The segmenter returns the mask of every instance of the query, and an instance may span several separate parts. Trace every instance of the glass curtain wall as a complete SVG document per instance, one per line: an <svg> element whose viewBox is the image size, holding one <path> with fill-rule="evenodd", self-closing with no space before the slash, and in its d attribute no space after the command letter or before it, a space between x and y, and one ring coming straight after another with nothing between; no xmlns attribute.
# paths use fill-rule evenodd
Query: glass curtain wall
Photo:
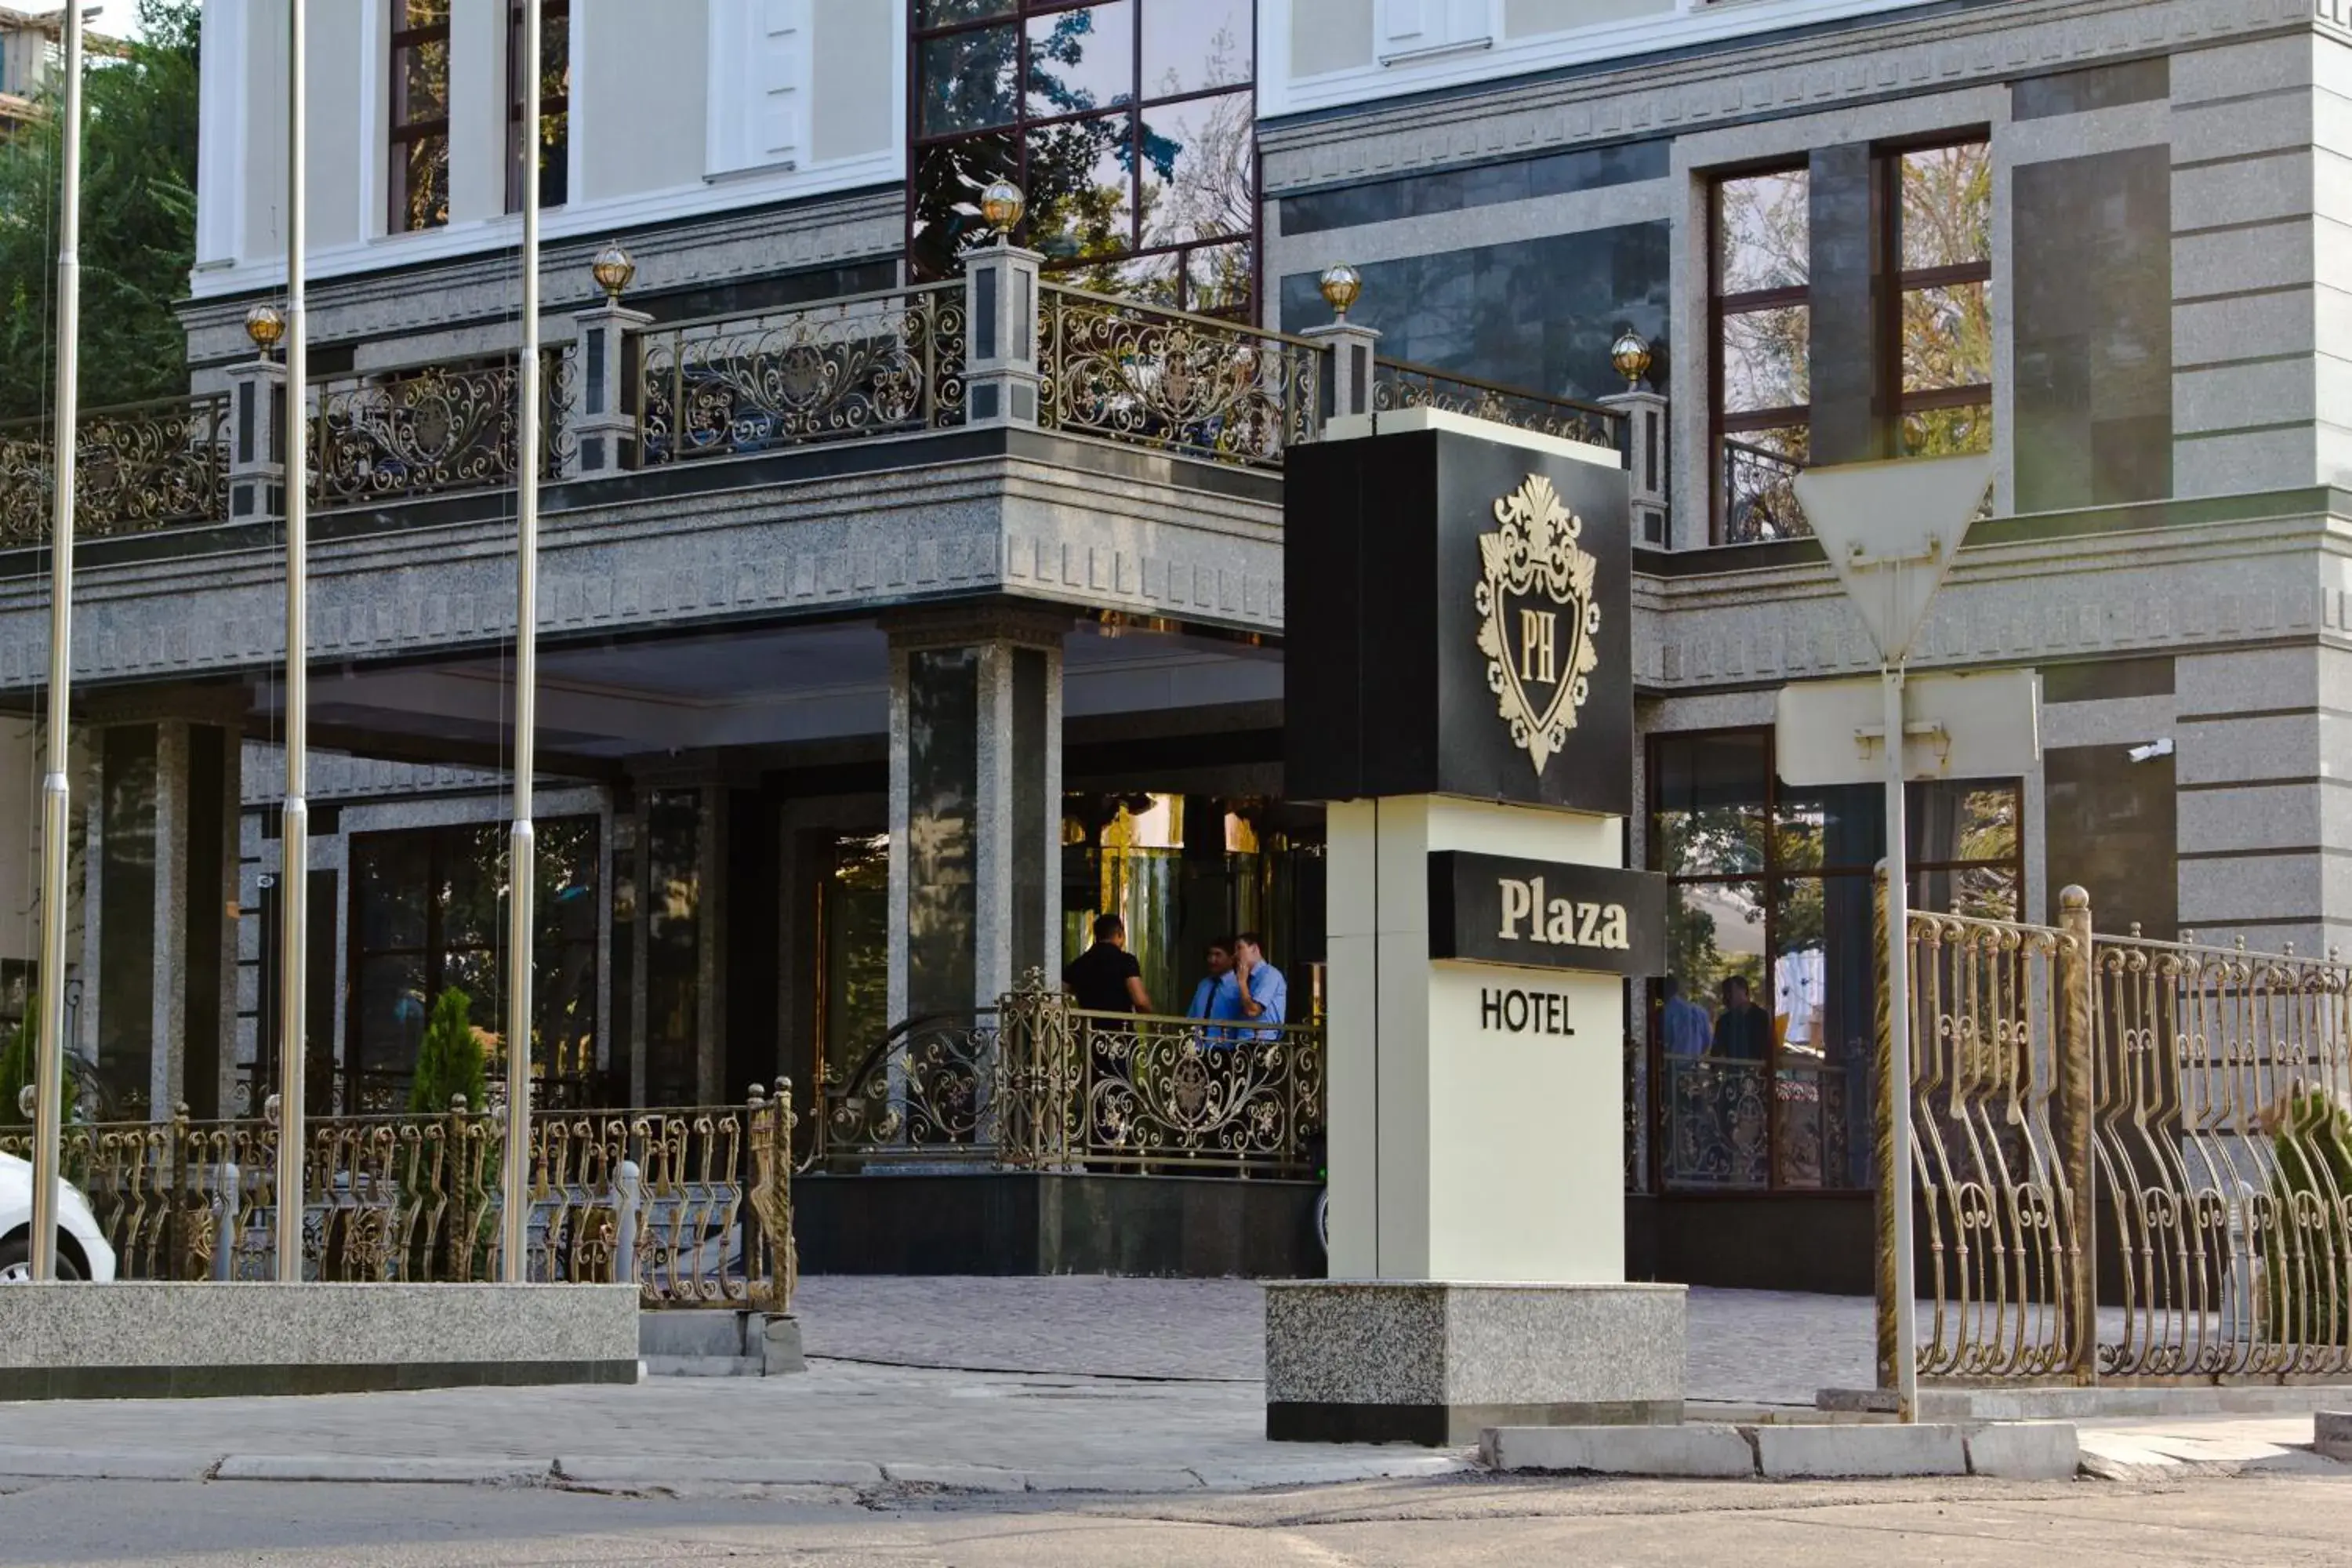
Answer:
<svg viewBox="0 0 2352 1568"><path fill-rule="evenodd" d="M1650 745L1649 864L1670 878L1666 979L1652 988L1649 1025L1654 1178L1664 1188L1703 1191L1852 1189L1868 1185L1875 982L1874 868L1884 853L1884 800L1877 785L1797 790L1779 784L1769 729L1655 736ZM2004 920L2019 919L2022 901L2022 797L2016 780L1913 784L1906 807L1914 908Z"/></svg>
<svg viewBox="0 0 2352 1568"><path fill-rule="evenodd" d="M503 913L507 893L505 824L472 823L351 836L350 986L346 1049L336 1104L354 1113L404 1110L425 1023L436 999L452 987L466 994L474 1027L484 1040L493 1080L504 1070ZM626 1098L604 1069L597 1026L599 821L584 816L550 819L537 824L538 929L535 934L532 1071L549 1105L613 1105Z"/></svg>
<svg viewBox="0 0 2352 1568"><path fill-rule="evenodd" d="M980 215L979 194L998 177L1018 182L1029 204L1015 239L1046 256L1048 268L1081 288L1193 310L1251 320L1256 318L1258 214L1254 100L1255 0L1118 0L1074 5L1066 0L910 0L914 83L907 225L910 267L919 279L950 276L961 253L992 237Z"/></svg>
<svg viewBox="0 0 2352 1568"><path fill-rule="evenodd" d="M1072 793L1065 800L1062 963L1075 958L1090 943L1093 919L1106 911L1121 915L1155 1012L1183 1015L1205 970L1208 944L1252 930L1264 937L1268 959L1288 981L1294 1023L1318 1016L1325 954L1324 833L1319 812L1260 800L1158 794L1105 795Z"/></svg>

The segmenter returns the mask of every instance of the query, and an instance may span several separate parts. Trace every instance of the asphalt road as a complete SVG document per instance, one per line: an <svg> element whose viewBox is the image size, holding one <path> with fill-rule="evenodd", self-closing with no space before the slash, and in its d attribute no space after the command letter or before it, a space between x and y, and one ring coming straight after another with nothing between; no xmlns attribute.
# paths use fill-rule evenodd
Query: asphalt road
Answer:
<svg viewBox="0 0 2352 1568"><path fill-rule="evenodd" d="M2327 1479L2200 1479L2153 1489L2095 1482L2021 1487L1986 1482L1793 1485L1465 1479L1366 1483L1283 1493L1182 1499L1010 1500L910 1497L881 1508L823 1490L624 1498L531 1489L208 1483L29 1483L0 1495L0 1564L500 1564L508 1568L729 1562L853 1568L1453 1568L1456 1565L1575 1563L1580 1568L1689 1568L1693 1564L2030 1568L2068 1565L2258 1564L2281 1568L2352 1561L2352 1485Z"/></svg>

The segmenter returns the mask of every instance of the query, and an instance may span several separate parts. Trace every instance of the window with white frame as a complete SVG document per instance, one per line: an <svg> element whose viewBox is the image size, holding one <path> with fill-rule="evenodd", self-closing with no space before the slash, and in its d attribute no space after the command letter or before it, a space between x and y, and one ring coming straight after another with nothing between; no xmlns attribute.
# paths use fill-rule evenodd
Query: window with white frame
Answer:
<svg viewBox="0 0 2352 1568"><path fill-rule="evenodd" d="M1488 47L1493 39L1493 0L1381 0L1381 57L1387 65L1429 54Z"/></svg>

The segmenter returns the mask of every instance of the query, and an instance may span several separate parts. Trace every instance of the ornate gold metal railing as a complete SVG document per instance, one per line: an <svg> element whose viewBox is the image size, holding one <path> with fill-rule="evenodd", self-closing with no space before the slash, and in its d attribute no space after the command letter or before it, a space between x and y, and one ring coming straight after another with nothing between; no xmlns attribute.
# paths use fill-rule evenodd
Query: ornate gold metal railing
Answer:
<svg viewBox="0 0 2352 1568"><path fill-rule="evenodd" d="M1371 405L1376 413L1425 406L1493 421L1538 433L1622 452L1624 447L1625 416L1606 406L1546 395L1404 362L1375 360Z"/></svg>
<svg viewBox="0 0 2352 1568"><path fill-rule="evenodd" d="M1909 1109L1919 1231L1933 1309L1920 1321L1918 1363L1921 1376L1958 1379L2077 1378L2087 1371L2092 1287L2079 1195L2086 1194L2082 1110L2065 1099L2066 1061L2082 1049L2082 1020L2066 1013L2067 986L2078 988L2089 932L1922 913L1909 921L1912 1095Z"/></svg>
<svg viewBox="0 0 2352 1568"><path fill-rule="evenodd" d="M745 1105L545 1114L532 1119L527 1274L533 1279L598 1283L635 1278L646 1306L788 1309L797 1273L792 1234L791 1086L780 1082L772 1098L755 1089ZM496 1110L472 1110L458 1100L446 1115L310 1118L305 1152L305 1277L343 1282L467 1282L498 1279L505 1120ZM64 1173L85 1192L127 1278L196 1280L274 1279L275 1119L194 1122L184 1114L168 1122L72 1126L64 1135ZM22 1131L0 1135L0 1151L24 1153Z"/></svg>
<svg viewBox="0 0 2352 1568"><path fill-rule="evenodd" d="M2352 973L2340 961L2095 935L2086 899L2067 889L2061 928L1915 914L1906 931L1914 1093L1909 1107L1920 1229L1918 1260L1931 1308L1921 1319L1920 1375L1956 1382L2274 1382L2352 1375ZM1882 1189L1881 1378L1892 1377L1891 1299L1895 1283Z"/></svg>
<svg viewBox="0 0 2352 1568"><path fill-rule="evenodd" d="M1860 1094L1859 1065L1780 1051L1772 1062L1711 1056L1663 1058L1660 1064L1661 1177L1664 1187L1679 1191L1849 1189L1857 1184L1852 1129Z"/></svg>
<svg viewBox="0 0 2352 1568"><path fill-rule="evenodd" d="M312 501L322 508L511 484L516 478L520 437L518 366L511 358L418 366L314 383L310 489ZM548 350L543 360L542 478L556 477L570 441L567 414L577 404L573 355L560 348Z"/></svg>
<svg viewBox="0 0 2352 1568"><path fill-rule="evenodd" d="M2343 1378L2352 1363L2352 1017L2344 965L2326 960L2100 937L2093 954L2095 1142L2103 1258L2113 1258L2126 1310L2120 1327L2100 1345L2099 1375L2212 1379Z"/></svg>
<svg viewBox="0 0 2352 1568"><path fill-rule="evenodd" d="M753 454L807 443L950 426L962 420L966 308L961 282L914 286L740 318L711 319L650 330L637 335L639 463L656 465L699 458Z"/></svg>
<svg viewBox="0 0 2352 1568"><path fill-rule="evenodd" d="M76 536L87 538L142 532L175 526L220 521L226 517L228 458L228 401L226 395L206 395L88 411L79 421L76 466ZM0 424L0 545L34 544L47 538L52 501L53 463L49 421L21 419Z"/></svg>
<svg viewBox="0 0 2352 1568"><path fill-rule="evenodd" d="M1775 449L1727 438L1720 443L1720 515L1717 542L1723 544L1750 543L1811 535L1812 531L1796 495L1795 482L1806 465Z"/></svg>
<svg viewBox="0 0 2352 1568"><path fill-rule="evenodd" d="M1041 286L1038 359L1041 375L1038 422L1042 427L1104 436L1113 439L1251 465L1277 467L1288 447L1314 439L1318 429L1322 351L1307 340L1046 284Z"/></svg>
<svg viewBox="0 0 2352 1568"><path fill-rule="evenodd" d="M1269 1025L1086 1012L1061 994L1034 984L1010 994L975 1019L926 1019L898 1029L838 1084L825 1089L807 1161L839 1172L909 1165L1308 1176L1319 1164L1325 1110L1324 1044L1320 1025Z"/></svg>

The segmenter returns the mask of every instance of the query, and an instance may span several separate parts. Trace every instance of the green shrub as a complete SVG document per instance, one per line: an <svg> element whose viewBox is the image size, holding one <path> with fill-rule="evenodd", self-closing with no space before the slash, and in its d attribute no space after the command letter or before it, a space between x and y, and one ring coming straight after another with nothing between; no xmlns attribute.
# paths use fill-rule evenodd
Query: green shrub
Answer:
<svg viewBox="0 0 2352 1568"><path fill-rule="evenodd" d="M424 1115L446 1115L454 1096L464 1095L468 1111L478 1115L487 1105L486 1053L471 1021L471 998L461 988L446 988L435 1003L423 1037L412 1079L410 1110Z"/></svg>
<svg viewBox="0 0 2352 1568"><path fill-rule="evenodd" d="M37 1036L39 1011L37 995L28 994L24 1015L0 1047L0 1128L26 1128L30 1120L19 1111L22 1088L35 1079L35 1043ZM78 1105L79 1084L73 1073L67 1072L61 1088L65 1122L73 1121Z"/></svg>

